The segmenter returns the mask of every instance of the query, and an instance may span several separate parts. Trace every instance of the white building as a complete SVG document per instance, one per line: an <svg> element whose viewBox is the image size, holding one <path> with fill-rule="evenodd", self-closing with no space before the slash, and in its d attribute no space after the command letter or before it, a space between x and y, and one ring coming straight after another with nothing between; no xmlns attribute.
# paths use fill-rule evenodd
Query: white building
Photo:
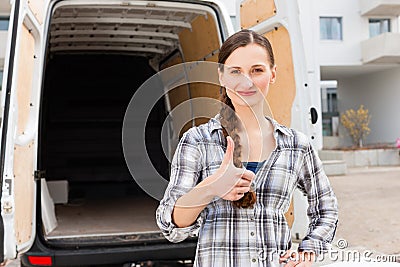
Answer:
<svg viewBox="0 0 400 267"><path fill-rule="evenodd" d="M298 0L300 12L300 17L307 62L307 70L316 81L321 82L321 111L323 121L324 147L339 145L350 145L351 141L344 128L340 126L338 119L341 113L350 108L356 109L363 104L370 112L372 118L370 124L371 132L364 143L393 143L400 135L400 0ZM0 79L2 79L4 57L10 7L8 0L0 0ZM239 9L236 4L242 0L220 0L227 8L235 27L239 30L238 15Z"/></svg>
<svg viewBox="0 0 400 267"><path fill-rule="evenodd" d="M397 137L400 137L400 33L399 24L400 0L339 0L335 1L321 0L312 0L314 6L315 4L313 19L319 27L319 33L317 54L320 67L320 81L327 81L332 80L337 82L337 95L334 89L323 89L322 105L326 115L340 113L351 108L356 109L363 104L371 113L371 134L366 138L365 143L394 143ZM351 141L343 127L339 127L339 140L341 145L349 145ZM328 135L332 135L328 117L323 131Z"/></svg>
<svg viewBox="0 0 400 267"><path fill-rule="evenodd" d="M1 85L3 74L3 70L5 54L6 49L7 33L9 23L10 9L10 4L8 0L0 0L0 88L1 90Z"/></svg>

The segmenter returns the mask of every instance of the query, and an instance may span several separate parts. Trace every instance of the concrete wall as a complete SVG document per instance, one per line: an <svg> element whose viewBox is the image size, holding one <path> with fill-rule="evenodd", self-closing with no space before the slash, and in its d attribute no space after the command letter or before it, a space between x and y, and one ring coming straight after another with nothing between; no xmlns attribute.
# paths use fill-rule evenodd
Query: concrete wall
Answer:
<svg viewBox="0 0 400 267"><path fill-rule="evenodd" d="M370 125L371 131L370 135L366 138L365 143L382 143L395 142L396 138L400 136L400 67L366 75L357 76L350 78L339 79L338 86L339 110L342 112L350 108L357 109L362 104L370 111L371 117L371 121ZM347 145L351 144L351 139L348 137L345 129L341 127L339 133L342 138L342 144Z"/></svg>
<svg viewBox="0 0 400 267"><path fill-rule="evenodd" d="M313 1L318 7L318 12L319 16L338 17L342 17L342 36L343 40L321 40L319 48L320 64L322 66L339 66L362 65L361 42L370 38L369 33L369 17L365 17L360 15L359 1L338 0L334 1L326 0ZM398 32L398 18L393 16L382 16L385 18L391 18L391 32ZM380 16L372 16L376 18Z"/></svg>
<svg viewBox="0 0 400 267"><path fill-rule="evenodd" d="M358 1L338 0L335 1L325 0L314 1L318 6L318 12L319 16L336 17L342 17L342 36L343 40L320 40L319 52L320 60L320 65L324 66L325 65L329 66L336 65L353 65L361 64L361 49L360 42L368 37L368 25L363 28L363 23L359 13Z"/></svg>
<svg viewBox="0 0 400 267"><path fill-rule="evenodd" d="M0 31L0 70L2 70L4 65L4 61L6 49L7 37L8 34L7 31Z"/></svg>

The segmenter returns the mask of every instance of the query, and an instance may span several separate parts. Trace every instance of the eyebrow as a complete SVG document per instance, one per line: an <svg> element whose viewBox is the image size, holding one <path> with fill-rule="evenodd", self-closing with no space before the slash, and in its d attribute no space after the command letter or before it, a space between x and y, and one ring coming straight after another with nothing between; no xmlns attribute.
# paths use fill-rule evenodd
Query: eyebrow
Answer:
<svg viewBox="0 0 400 267"><path fill-rule="evenodd" d="M261 64L256 64L251 66L252 68L257 67L267 67L267 65ZM227 68L230 69L241 69L241 67L239 66L230 66L226 65Z"/></svg>

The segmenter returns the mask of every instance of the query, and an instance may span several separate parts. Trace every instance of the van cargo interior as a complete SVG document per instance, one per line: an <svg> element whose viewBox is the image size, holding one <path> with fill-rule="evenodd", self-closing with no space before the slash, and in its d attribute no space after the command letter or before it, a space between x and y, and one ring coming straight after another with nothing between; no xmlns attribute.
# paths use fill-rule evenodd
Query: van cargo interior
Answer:
<svg viewBox="0 0 400 267"><path fill-rule="evenodd" d="M46 181L68 181L68 203L55 204L57 227L44 237L49 241L77 242L76 237L82 245L86 236L89 245L98 237L114 237L113 242L129 242L140 240L136 235L142 233L155 233L160 238L160 233L155 221L155 211L159 202L142 191L132 178L125 162L122 147L122 124L126 109L133 95L143 82L159 70L177 63L196 60L215 61L221 37L215 13L209 7L183 3L176 5L166 2L157 2L150 4L78 6L64 5L62 0L54 10L50 25L43 88L40 130L39 166L46 171ZM161 98L153 109L146 127L146 148L152 162L160 174L168 180L169 163L162 150L160 138L161 128L170 109L189 98L187 86L176 89L172 99ZM213 96L218 94L218 87L206 93ZM199 91L192 88L192 96Z"/></svg>
<svg viewBox="0 0 400 267"><path fill-rule="evenodd" d="M58 235L93 234L99 231L106 233L120 231L155 230L154 214L147 214L145 221L138 223L138 219L143 219L143 215L155 209L156 201L145 195L134 182L125 163L123 155L121 138L124 113L135 90L154 72L148 64L146 59L133 56L109 55L54 55L47 66L44 96L43 141L42 146L43 164L46 168L46 180L67 180L69 185L69 203L65 205L57 205L56 210L59 226L50 236ZM147 148L160 172L166 177L168 168L160 143L155 139L147 141ZM160 100L151 117L151 128L146 129L146 133L152 132L160 133L165 112L164 103ZM113 221L105 223L105 219Z"/></svg>

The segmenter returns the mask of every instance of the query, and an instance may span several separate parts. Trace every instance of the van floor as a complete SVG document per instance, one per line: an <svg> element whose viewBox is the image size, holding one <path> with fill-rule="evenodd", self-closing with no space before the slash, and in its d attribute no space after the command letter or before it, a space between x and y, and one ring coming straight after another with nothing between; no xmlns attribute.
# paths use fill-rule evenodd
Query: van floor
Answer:
<svg viewBox="0 0 400 267"><path fill-rule="evenodd" d="M56 204L56 214L58 225L55 230L47 235L48 239L91 236L114 235L132 233L160 231L156 224L155 216L155 212L159 202L149 197L144 197L126 196L126 197L107 199L77 199L70 203L65 205L61 204Z"/></svg>

